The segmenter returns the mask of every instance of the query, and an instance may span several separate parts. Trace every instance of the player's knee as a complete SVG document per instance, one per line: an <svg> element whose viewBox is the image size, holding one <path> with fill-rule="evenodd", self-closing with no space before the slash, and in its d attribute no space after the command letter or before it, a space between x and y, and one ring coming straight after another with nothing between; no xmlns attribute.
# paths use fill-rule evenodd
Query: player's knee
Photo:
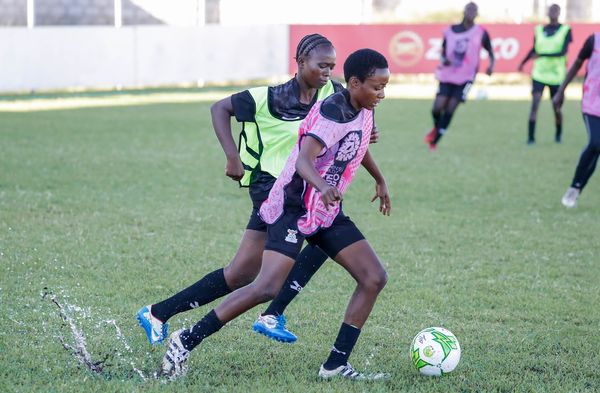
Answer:
<svg viewBox="0 0 600 393"><path fill-rule="evenodd" d="M256 283L256 285L253 285L253 294L254 300L259 303L263 303L274 299L279 292L281 288L277 287L270 283Z"/></svg>
<svg viewBox="0 0 600 393"><path fill-rule="evenodd" d="M595 138L590 141L588 148L594 151L595 152L600 152L600 138Z"/></svg>
<svg viewBox="0 0 600 393"><path fill-rule="evenodd" d="M224 274L226 282L229 288L233 290L240 288L249 284L256 278L257 272L252 271L248 269L238 270L240 269L234 269L229 265L224 268Z"/></svg>
<svg viewBox="0 0 600 393"><path fill-rule="evenodd" d="M384 269L381 269L377 271L370 272L361 279L359 283L361 285L370 292L379 293L384 288L387 283L388 278L387 273Z"/></svg>

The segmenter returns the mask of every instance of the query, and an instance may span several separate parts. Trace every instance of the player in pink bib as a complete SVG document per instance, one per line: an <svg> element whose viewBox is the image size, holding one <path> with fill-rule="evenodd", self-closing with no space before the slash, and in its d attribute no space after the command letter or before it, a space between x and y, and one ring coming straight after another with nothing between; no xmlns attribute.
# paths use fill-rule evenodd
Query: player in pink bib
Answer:
<svg viewBox="0 0 600 393"><path fill-rule="evenodd" d="M322 151L315 161L315 169L328 185L337 188L341 195L348 187L367 150L373 122L373 112L366 109L354 114L350 109L338 116L339 107L349 100L348 90L326 102L316 103L300 127L298 145L300 146L308 135L322 144ZM321 193L296 173L296 165L300 149L294 149L291 154L280 176L274 185L268 199L263 204L260 210L260 215L267 224L273 224L284 214L285 210L296 209L305 213L298 219L298 229L302 235L309 236L321 228L329 228L340 211L340 203L327 207L321 198ZM303 193L297 193L300 188Z"/></svg>
<svg viewBox="0 0 600 393"><path fill-rule="evenodd" d="M476 25L474 21L478 14L478 8L475 3L471 2L464 7L463 21L459 24L450 26L445 32L441 56L441 62L436 71L436 77L439 81L439 86L432 110L432 114L434 126L425 137L425 141L428 145L430 150L435 150L439 141L445 133L459 104L466 101L466 97L478 71L481 47L489 53L489 65L486 71L488 75L492 74L495 62L494 56L489 35L483 27Z"/></svg>
<svg viewBox="0 0 600 393"><path fill-rule="evenodd" d="M254 282L233 292L221 303L190 329L182 329L172 334L163 362L164 371L183 368L191 351L207 337L215 333L226 323L259 304L271 300L277 295L290 271L305 239L317 246L347 270L357 280L357 286L352 296L337 338L328 358L320 367L319 376L323 378L339 377L351 379L384 379L386 374L364 374L358 372L347 362L351 352L380 292L387 282L387 273L371 246L351 220L339 210L343 194L352 180L359 165L363 166L376 181L376 193L373 200L380 198L380 210L385 216L390 214L390 200L386 182L367 149L373 125L373 109L385 97L384 90L390 75L387 62L384 56L370 49L362 49L351 54L343 65L347 89L329 96L313 107L301 125L297 144L260 210L261 217L268 223L267 236L261 269Z"/></svg>
<svg viewBox="0 0 600 393"><path fill-rule="evenodd" d="M572 208L576 206L577 199L594 172L600 155L600 32L596 32L588 37L580 51L577 58L568 71L565 80L559 87L553 101L558 110L562 106L564 99L564 93L566 86L570 83L586 60L588 61L585 78L583 85L582 112L589 139L588 144L581 153L571 185L562 198L561 202L565 207Z"/></svg>

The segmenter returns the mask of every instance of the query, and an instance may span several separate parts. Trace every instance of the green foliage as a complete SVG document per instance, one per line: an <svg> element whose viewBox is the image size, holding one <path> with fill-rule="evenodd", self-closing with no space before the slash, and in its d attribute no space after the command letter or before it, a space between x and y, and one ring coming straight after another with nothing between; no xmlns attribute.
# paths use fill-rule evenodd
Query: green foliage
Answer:
<svg viewBox="0 0 600 393"><path fill-rule="evenodd" d="M371 148L391 187L393 212L391 218L378 215L376 203L369 203L374 187L367 173L361 170L345 199L345 209L363 231L386 266L390 277L350 360L359 370L391 372L392 380L381 384L318 381L316 374L335 337L355 283L337 264L328 262L287 311L289 328L299 335L299 343L289 346L269 341L249 329L261 306L234 321L191 354L189 375L177 382L142 381L133 366L148 375L157 368L165 347L151 349L133 316L139 307L163 299L229 261L235 251L250 212L247 193L223 175L224 159L209 122L208 104L173 104L0 114L0 386L8 392L52 391L64 392L162 391L227 392L281 391L294 392L414 391L419 392L511 391L534 392L595 391L600 384L597 367L600 362L598 259L600 253L598 207L599 175L592 179L574 211L562 208L560 198L568 186L586 137L577 102L566 102L564 143L554 145L552 115L546 101L539 113L537 146L525 146L529 102L474 101L460 107L449 131L434 154L428 152L421 139L430 127L430 101L386 100L377 110L381 142ZM409 349L413 336L427 326L445 326L457 336L462 348L462 361L453 373L438 379L421 377L411 363ZM55 305L40 296L47 287L85 335L93 360L107 359L102 376L86 370L60 343L74 344L70 327L63 322ZM211 308L207 306L171 319L172 329L193 323ZM115 320L131 350L127 349L109 320Z"/></svg>

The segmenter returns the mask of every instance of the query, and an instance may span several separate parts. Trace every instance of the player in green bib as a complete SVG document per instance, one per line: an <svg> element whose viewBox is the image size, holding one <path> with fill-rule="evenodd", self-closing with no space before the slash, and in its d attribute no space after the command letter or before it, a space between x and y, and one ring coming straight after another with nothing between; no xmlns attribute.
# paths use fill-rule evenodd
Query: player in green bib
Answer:
<svg viewBox="0 0 600 393"><path fill-rule="evenodd" d="M209 273L197 282L169 298L157 303L142 307L136 315L151 344L162 342L168 335L167 320L177 314L206 304L252 282L260 270L267 226L258 215L258 210L272 188L297 140L299 125L315 103L344 88L341 84L330 80L331 73L336 63L335 49L328 39L318 34L306 35L299 43L295 54L299 72L290 80L278 86L253 88L234 94L215 103L211 108L213 128L226 156L225 175L248 188L253 207L251 215L237 252L228 265ZM314 273L328 257L319 247L307 246L298 257L297 264ZM243 125L237 146L233 137L231 126L232 116ZM296 337L285 330L285 320L282 314L273 322L279 325L287 341L294 341Z"/></svg>
<svg viewBox="0 0 600 393"><path fill-rule="evenodd" d="M572 40L571 27L558 23L561 8L556 4L549 6L548 15L550 23L544 26L540 25L536 26L533 47L519 65L518 70L522 71L525 64L531 59L535 59L532 71L532 103L529 118L527 144L535 144L535 131L538 109L544 89L547 85L552 99L556 93L559 85L565 80L567 60L566 55L569 44ZM555 135L555 142L560 144L562 133L562 114L559 108L553 106L556 130Z"/></svg>

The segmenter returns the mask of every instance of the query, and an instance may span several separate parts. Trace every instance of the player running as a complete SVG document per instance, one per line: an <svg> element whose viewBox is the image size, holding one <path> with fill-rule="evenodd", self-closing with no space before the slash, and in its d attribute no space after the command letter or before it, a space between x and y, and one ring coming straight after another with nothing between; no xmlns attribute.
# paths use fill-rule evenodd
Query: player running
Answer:
<svg viewBox="0 0 600 393"><path fill-rule="evenodd" d="M580 51L577 58L568 71L564 81L559 87L552 102L559 110L564 100L564 92L568 84L572 81L584 62L588 61L583 87L582 108L583 119L588 133L588 144L581 153L571 185L562 198L561 203L568 208L575 207L579 196L594 172L600 155L600 32L596 32L588 37Z"/></svg>
<svg viewBox="0 0 600 393"><path fill-rule="evenodd" d="M268 223L267 238L260 272L253 283L235 291L190 329L181 329L171 334L161 368L162 374L171 377L176 377L185 373L185 364L192 350L206 338L220 330L223 325L257 305L273 298L279 290L291 269L305 239L310 243L317 245L351 274L358 283L348 306L344 320L328 359L321 365L319 376L323 378L340 377L351 379L383 379L385 374L365 375L354 370L348 360L362 328L387 280L385 269L363 235L349 218L340 213L343 195L361 163L376 181L376 198L380 198L380 211L388 216L391 208L386 182L368 150L369 139L373 126L373 109L385 97L384 90L389 80L388 64L384 56L370 49L362 49L351 54L343 65L347 90L336 93L315 105L302 123L297 144L292 151L283 170L260 209L260 215Z"/></svg>
<svg viewBox="0 0 600 393"><path fill-rule="evenodd" d="M266 198L297 140L299 125L315 103L338 91L344 90L342 85L329 79L336 62L335 48L328 39L318 34L311 34L302 38L297 47L296 56L298 71L294 78L284 84L272 87L258 87L240 92L219 101L212 106L211 111L214 129L227 159L225 175L248 188L253 207L247 226L236 254L227 266L209 273L195 283L167 299L141 308L136 315L140 325L145 331L150 344L161 343L168 335L168 320L175 315L209 303L253 281L260 269L267 227L258 214L258 209ZM298 255L298 261L306 261L317 270L328 256L316 247L309 245ZM233 116L243 125L239 143L239 152L232 135L231 120ZM281 315L272 321L285 332L285 318ZM297 338L289 332L283 337L292 342Z"/></svg>
<svg viewBox="0 0 600 393"><path fill-rule="evenodd" d="M480 52L482 47L486 50L489 56L489 65L486 71L486 75L491 75L493 71L495 60L489 35L485 29L474 22L478 14L478 7L474 2L470 2L464 7L463 19L460 24L452 25L445 31L440 64L436 71L436 77L439 81L439 85L433 105L432 116L434 125L430 132L425 136L425 141L428 145L430 151L435 150L440 140L446 132L454 114L459 104L466 101L467 94L473 83L479 66Z"/></svg>

